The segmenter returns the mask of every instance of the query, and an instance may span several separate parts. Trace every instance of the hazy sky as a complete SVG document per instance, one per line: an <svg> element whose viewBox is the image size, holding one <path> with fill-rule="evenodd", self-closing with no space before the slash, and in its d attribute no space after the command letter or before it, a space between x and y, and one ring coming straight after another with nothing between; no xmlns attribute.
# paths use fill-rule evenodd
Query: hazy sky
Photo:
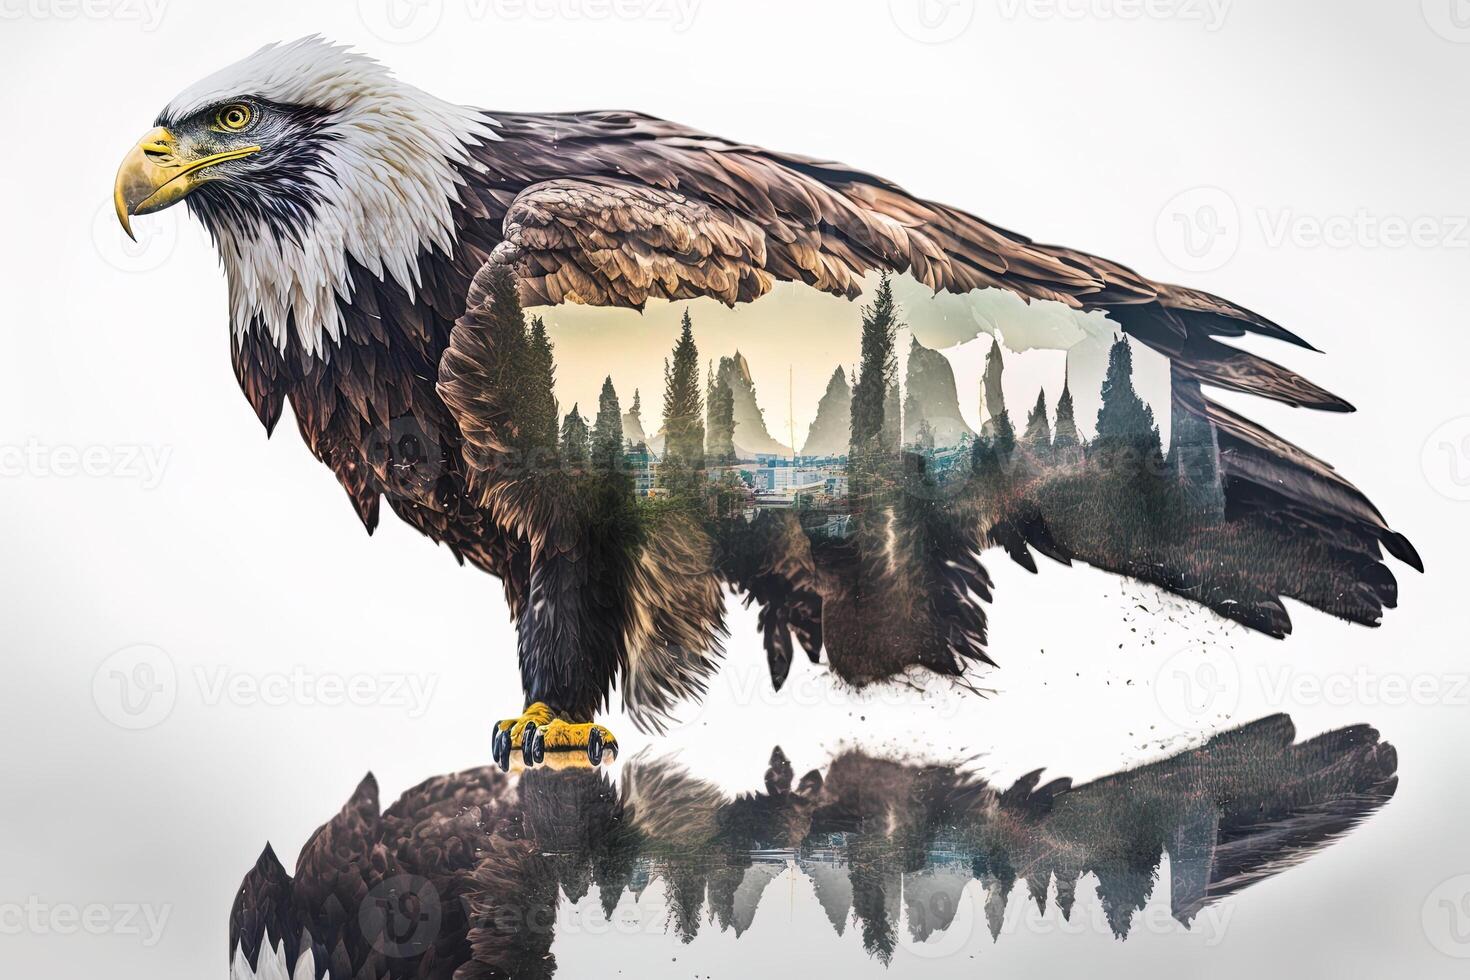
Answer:
<svg viewBox="0 0 1470 980"><path fill-rule="evenodd" d="M651 301L644 312L570 305L530 311L544 317L556 348L557 392L563 414L577 403L585 417L594 414L603 379L611 374L623 408L629 407L635 389L641 390L644 430L651 435L661 426L664 362L677 340L684 309L690 311L701 360L706 364L739 350L748 360L769 433L783 444L803 443L834 368L841 366L850 373L859 356L861 312L878 280L873 276L862 299L852 301L784 283L756 303L732 309L710 299L677 302ZM1118 327L1100 314L1080 314L1054 302L1028 304L1001 290L981 290L962 295L937 294L909 276L897 278L895 288L905 326L895 344L903 378L911 334L927 347L941 350L955 369L962 416L977 431L981 425L980 376L994 335L1007 351L1004 391L1014 419L1021 425L1043 387L1053 419L1065 372L1070 371L1078 425L1085 436L1093 430L1108 349ZM1169 382L1167 360L1135 343L1135 383L1152 406L1167 440Z"/></svg>

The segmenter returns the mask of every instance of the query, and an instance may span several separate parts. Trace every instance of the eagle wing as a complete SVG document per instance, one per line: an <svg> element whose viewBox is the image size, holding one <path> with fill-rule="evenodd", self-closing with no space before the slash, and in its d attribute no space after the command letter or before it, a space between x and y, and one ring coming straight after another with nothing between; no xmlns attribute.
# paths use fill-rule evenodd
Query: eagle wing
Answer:
<svg viewBox="0 0 1470 980"><path fill-rule="evenodd" d="M573 303L641 308L648 301L711 297L731 305L756 299L786 280L854 299L874 270L908 274L939 292L1002 288L1023 297L1106 314L1128 335L1169 358L1175 413L1205 421L1212 433L1230 528L1245 528L1261 548L1214 556L1240 567L1207 583L1188 556L1190 541L1123 561L1085 546L1032 501L1021 498L1017 512L990 513L971 530L934 514L914 561L947 556L925 575L902 573L922 595L944 592L954 561L981 544L999 545L1032 570L1031 547L1060 561L1080 560L1164 586L1255 628L1280 636L1291 627L1279 597L1291 596L1358 622L1372 623L1397 600L1397 584L1382 560L1383 549L1420 570L1420 558L1361 492L1323 461L1205 396L1204 385L1325 411L1351 411L1353 406L1282 366L1221 341L1250 333L1313 349L1293 333L1248 309L1199 290L1149 280L1117 263L1069 248L1040 244L960 210L913 196L887 180L841 164L741 144L636 113L608 112L559 115L496 114L501 139L480 147L487 183L467 187L487 216L503 215L502 239L488 265L513 271L523 306ZM882 605L854 599L873 588L860 556L815 556L818 574L781 579L794 553L789 546L723 571L728 581L772 608L765 623L773 676L782 677L790 660L789 628L807 645L822 642L839 674L858 683L892 672L892 665L874 663L887 631L856 614ZM979 566L954 587L960 598L949 612L933 611L930 650L918 661L944 674L960 674L966 660L983 659L984 621L970 606L989 589ZM441 365L441 389L467 433L484 428L473 401L457 339ZM1323 567L1255 574L1256 553L1276 551L1273 541L1299 544L1294 553ZM843 610L854 636L814 630L819 610ZM837 647L873 648L847 657Z"/></svg>
<svg viewBox="0 0 1470 980"><path fill-rule="evenodd" d="M736 143L634 112L503 117L505 144L517 146L517 160L527 171L559 174L516 193L505 214L500 261L514 265L527 304L564 302L641 307L648 298L681 299L709 296L730 304L757 299L777 281L800 282L834 294L857 297L868 271L907 273L936 290L960 293L987 287L1006 289L1029 300L1053 300L1080 311L1103 311L1133 337L1168 357L1176 377L1303 407L1350 412L1352 405L1280 365L1216 340L1255 333L1314 350L1305 340L1255 312L1200 290L1152 281L1113 261L1065 247L1041 244L955 208L915 197L891 182L845 165ZM1360 492L1323 462L1218 404L1202 399L1190 404L1220 431L1227 476L1291 503L1331 514L1384 543L1393 554L1418 568L1419 559Z"/></svg>

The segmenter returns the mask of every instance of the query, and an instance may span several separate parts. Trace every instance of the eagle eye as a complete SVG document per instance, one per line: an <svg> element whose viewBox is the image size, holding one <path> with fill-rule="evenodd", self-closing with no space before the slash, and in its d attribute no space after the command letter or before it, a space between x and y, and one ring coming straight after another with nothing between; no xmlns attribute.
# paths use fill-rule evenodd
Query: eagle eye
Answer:
<svg viewBox="0 0 1470 980"><path fill-rule="evenodd" d="M242 103L233 103L220 108L215 114L215 124L218 129L229 132L238 132L247 128L253 120L253 112L249 105Z"/></svg>

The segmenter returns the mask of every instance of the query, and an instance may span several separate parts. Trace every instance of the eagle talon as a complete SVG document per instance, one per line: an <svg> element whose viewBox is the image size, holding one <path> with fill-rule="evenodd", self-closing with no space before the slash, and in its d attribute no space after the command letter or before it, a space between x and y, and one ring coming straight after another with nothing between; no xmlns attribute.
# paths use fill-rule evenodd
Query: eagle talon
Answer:
<svg viewBox="0 0 1470 980"><path fill-rule="evenodd" d="M492 759L504 771L508 771L510 764L510 753L511 749L510 738L508 730L497 730L492 740Z"/></svg>
<svg viewBox="0 0 1470 980"><path fill-rule="evenodd" d="M534 721L528 721L523 731L521 743L523 764L528 768L532 766L537 762L535 750L535 743L539 729ZM544 734L542 737L544 746Z"/></svg>
<svg viewBox="0 0 1470 980"><path fill-rule="evenodd" d="M550 754L561 766L570 763L584 751L591 766L599 766L606 757L616 758L619 749L616 737L605 727L594 723L569 721L541 702L535 702L518 718L503 720L495 724L492 739L492 754L494 762L504 771L510 770L512 754L518 750L522 764L527 768L544 764Z"/></svg>
<svg viewBox="0 0 1470 980"><path fill-rule="evenodd" d="M495 724L492 739L492 756L495 763L504 771L508 771L511 765L512 753L519 748L527 765L532 764L531 757L526 755L526 736L552 723L555 718L554 712L545 703L535 702L528 706L520 717L500 720Z"/></svg>

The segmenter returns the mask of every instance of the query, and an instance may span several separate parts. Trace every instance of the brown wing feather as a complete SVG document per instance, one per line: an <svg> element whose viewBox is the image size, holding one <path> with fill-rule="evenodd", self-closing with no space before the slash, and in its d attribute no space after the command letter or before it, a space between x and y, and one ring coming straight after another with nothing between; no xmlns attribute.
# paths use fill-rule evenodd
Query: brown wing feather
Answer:
<svg viewBox="0 0 1470 980"><path fill-rule="evenodd" d="M875 269L911 274L936 290L960 292L989 287L1007 289L1029 300L1052 300L1076 309L1104 311L1133 337L1170 357L1177 376L1295 405L1346 412L1351 405L1285 368L1214 340L1252 333L1311 348L1305 341L1259 314L1203 291L1148 280L1118 263L1067 248L1040 244L959 210L912 196L891 182L845 165L740 144L634 112L557 115L497 114L504 140L483 148L485 167L502 183L526 182L506 216L507 245L496 255L528 279L528 302L577 301L638 307L648 298L711 296L731 304L756 298L778 281L801 282L838 295L856 296L864 276ZM1298 448L1201 397L1201 408L1220 431L1228 475L1269 488L1274 498L1310 514L1326 510L1356 549L1365 535L1418 568L1418 556L1356 488Z"/></svg>
<svg viewBox="0 0 1470 980"><path fill-rule="evenodd" d="M653 262L653 255L671 235L676 242L656 259L677 278L680 298L710 274L710 261L742 287L699 293L738 303L778 281L798 281L841 295L855 295L865 274L876 269L908 273L937 290L961 292L988 287L1008 289L1026 298L1058 301L1073 308L1117 313L1125 328L1174 357L1192 336L1256 333L1307 346L1304 341L1256 313L1202 291L1150 281L1118 263L1069 248L1040 244L957 209L914 197L892 182L844 165L733 142L629 111L562 115L497 114L504 140L482 147L483 161L496 184L521 183L505 219L506 236L517 246L501 256L532 264L533 278L553 273L556 262L575 250L632 249L641 260L625 268L615 256L581 255L571 276L587 275L595 282L577 284L619 305L640 305L641 288L606 283ZM536 251L544 248L546 262L537 264Z"/></svg>

